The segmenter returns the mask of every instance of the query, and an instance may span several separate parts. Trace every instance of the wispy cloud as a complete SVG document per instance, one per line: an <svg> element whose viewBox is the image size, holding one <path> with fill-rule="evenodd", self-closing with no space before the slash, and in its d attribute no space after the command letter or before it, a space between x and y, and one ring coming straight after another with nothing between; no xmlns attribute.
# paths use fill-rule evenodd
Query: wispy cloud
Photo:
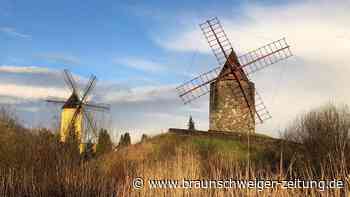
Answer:
<svg viewBox="0 0 350 197"><path fill-rule="evenodd" d="M8 96L20 98L24 100L28 100L41 99L47 98L48 96L49 95L57 97L61 97L65 98L65 97L69 96L69 92L62 88L50 87L39 87L22 85L12 84L6 84L2 83L1 85L0 83L0 96Z"/></svg>
<svg viewBox="0 0 350 197"><path fill-rule="evenodd" d="M15 28L9 27L0 27L0 32L7 34L7 35L20 38L29 39L32 37L31 35L22 33L17 31Z"/></svg>
<svg viewBox="0 0 350 197"><path fill-rule="evenodd" d="M226 32L232 43L234 48L240 52L244 52L259 47L263 44L282 37L287 37L295 50L305 58L316 58L321 61L328 58L330 55L334 57L343 57L346 53L344 49L349 50L349 41L336 39L336 37L349 38L348 32L350 32L350 26L349 22L350 14L345 8L349 8L350 4L345 1L338 1L332 2L328 1L312 2L314 1L302 2L298 1L295 3L291 3L283 5L272 5L268 6L248 3L243 7L242 16L247 16L240 21L233 21L229 18L220 18ZM196 50L203 53L211 53L210 49L203 36L200 30L197 26L190 26L181 31L177 29L166 37L160 38L156 36L154 38L155 42L166 49L183 52ZM329 55L319 57L321 53ZM199 23L204 21L197 21ZM332 50L329 50L331 46Z"/></svg>
<svg viewBox="0 0 350 197"><path fill-rule="evenodd" d="M128 131L133 135L133 139L146 132L153 134L165 131L170 127L184 127L189 114L182 104L175 91L175 85L140 85L132 87L126 82L119 84L112 83L101 80L98 84L93 93L93 101L107 103L111 105L111 115L113 119L111 127L118 130ZM29 67L13 66L2 66L0 69L1 78L6 80L0 80L0 104L10 104L16 106L22 118L24 117L32 126L31 118L36 115L38 120L46 120L60 111L50 111L50 109L57 108L51 105L46 105L43 99L51 97L67 98L70 93L64 86L63 79L59 72L54 75L49 73L57 73L52 69L33 66ZM202 114L207 115L201 111L193 110L192 114L198 121ZM206 129L206 120L197 123L198 128ZM195 106L194 109L207 109L204 103L204 107ZM5 78L12 78L18 76L15 80L8 80ZM77 78L82 78L84 77L73 75Z"/></svg>
<svg viewBox="0 0 350 197"><path fill-rule="evenodd" d="M55 62L62 63L70 65L79 65L81 63L80 59L74 56L60 53L46 53L42 54L38 54L34 56L40 58L53 62Z"/></svg>
<svg viewBox="0 0 350 197"><path fill-rule="evenodd" d="M121 89L118 91L108 92L110 93L105 94L104 99L107 102L121 103L128 102L139 102L163 100L173 99L177 98L174 92L175 90L175 85L163 85L161 86L143 86L132 88L127 88Z"/></svg>
<svg viewBox="0 0 350 197"><path fill-rule="evenodd" d="M0 65L0 72L7 73L42 73L40 74L47 73L57 73L57 71L54 71L44 67L30 66L23 66L5 65Z"/></svg>
<svg viewBox="0 0 350 197"><path fill-rule="evenodd" d="M142 59L138 58L128 57L130 58L115 59L114 62L128 67L131 68L143 71L150 72L154 73L161 72L167 69L166 66L158 62L151 60Z"/></svg>
<svg viewBox="0 0 350 197"><path fill-rule="evenodd" d="M30 101L39 101L49 97L58 98L69 98L70 90L64 82L63 72L53 69L45 67L31 66L2 65L0 68L0 78L2 79L0 82L0 103L26 103ZM72 74L77 83L81 91L88 79L80 75ZM15 102L8 102L12 99Z"/></svg>
<svg viewBox="0 0 350 197"><path fill-rule="evenodd" d="M155 36L153 39L158 45L166 49L181 52L187 52L198 51L202 53L208 54L211 52L209 47L207 43L204 38L201 34L200 30L197 29L197 26L190 28L185 28L183 32L176 34L170 34L169 37L161 37Z"/></svg>
<svg viewBox="0 0 350 197"><path fill-rule="evenodd" d="M6 65L0 65L0 72L2 79L0 83L0 97L4 100L9 100L10 97L17 102L26 102L41 99L47 98L48 96L63 97L67 97L68 93L61 82L62 80L62 73L56 70L47 68L48 67L28 66Z"/></svg>

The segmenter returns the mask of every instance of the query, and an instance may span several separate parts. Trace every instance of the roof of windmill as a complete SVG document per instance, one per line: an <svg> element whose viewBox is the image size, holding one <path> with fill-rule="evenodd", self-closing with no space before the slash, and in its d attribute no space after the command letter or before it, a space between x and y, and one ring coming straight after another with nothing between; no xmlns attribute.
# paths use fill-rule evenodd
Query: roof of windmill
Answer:
<svg viewBox="0 0 350 197"><path fill-rule="evenodd" d="M219 76L224 76L224 79L235 79L233 75L230 67L231 67L230 65L231 63L229 62L235 63L233 64L241 66L240 65L239 61L237 57L237 56L234 51L232 51L229 56L224 65L221 71L220 72ZM239 70L234 71L239 79L248 81L248 79L242 68L240 72Z"/></svg>
<svg viewBox="0 0 350 197"><path fill-rule="evenodd" d="M78 104L79 100L78 96L77 94L73 92L72 94L62 107L63 108L76 108Z"/></svg>

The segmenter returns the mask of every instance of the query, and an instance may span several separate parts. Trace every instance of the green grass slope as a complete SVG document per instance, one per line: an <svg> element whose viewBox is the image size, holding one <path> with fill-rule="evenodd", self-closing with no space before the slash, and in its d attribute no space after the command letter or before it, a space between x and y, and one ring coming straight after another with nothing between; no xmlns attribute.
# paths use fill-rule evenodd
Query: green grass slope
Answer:
<svg viewBox="0 0 350 197"><path fill-rule="evenodd" d="M143 143L147 143L151 144L154 148L153 150L161 154L165 154L164 151L169 151L171 152L177 148L191 147L199 153L203 157L207 156L207 154L221 154L225 155L231 159L242 160L246 160L248 155L248 139L246 135L241 133L239 137L234 135L232 136L220 136L208 134L209 135L197 135L195 134L183 135L175 133L168 133L156 136ZM249 149L250 155L252 160L262 161L266 159L271 159L266 157L272 156L275 152L274 148L279 144L280 140L274 139L266 136L251 134L249 139L250 143ZM259 141L255 139L258 137Z"/></svg>
<svg viewBox="0 0 350 197"><path fill-rule="evenodd" d="M251 134L249 141L250 141L249 152L248 149L248 139L246 134L239 133L230 135L221 135L223 134L216 135L205 132L189 133L179 133L170 132L162 134L150 138L143 142L141 142L125 147L118 149L116 153L112 153L111 155L122 155L128 159L126 160L132 161L149 160L158 161L171 160L180 151L194 152L202 162L213 156L218 155L228 161L233 161L246 162L248 157L248 152L250 160L260 164L268 163L269 164L279 162L281 140L258 134Z"/></svg>

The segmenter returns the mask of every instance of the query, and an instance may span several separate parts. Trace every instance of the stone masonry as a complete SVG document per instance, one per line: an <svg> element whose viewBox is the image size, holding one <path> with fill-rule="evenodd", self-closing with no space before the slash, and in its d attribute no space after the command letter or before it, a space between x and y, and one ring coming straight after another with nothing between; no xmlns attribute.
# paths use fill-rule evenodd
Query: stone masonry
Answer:
<svg viewBox="0 0 350 197"><path fill-rule="evenodd" d="M210 84L210 90L209 115L209 130L212 131L242 132L255 132L255 121L251 117L248 106L244 99L243 95L240 92L237 81L231 78L223 78ZM241 80L241 83L248 97L250 105L255 111L255 90L254 83L245 80Z"/></svg>

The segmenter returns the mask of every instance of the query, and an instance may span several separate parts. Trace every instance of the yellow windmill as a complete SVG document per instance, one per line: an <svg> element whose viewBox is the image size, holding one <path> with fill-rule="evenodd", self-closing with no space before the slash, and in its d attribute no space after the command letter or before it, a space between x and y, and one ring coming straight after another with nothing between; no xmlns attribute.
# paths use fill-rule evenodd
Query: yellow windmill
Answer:
<svg viewBox="0 0 350 197"><path fill-rule="evenodd" d="M61 142L66 142L71 131L75 131L74 135L80 144L80 152L83 152L85 148L87 142L96 142L98 134L97 133L96 124L91 117L91 112L96 111L107 111L110 109L109 105L103 104L97 104L87 100L92 91L95 86L97 79L95 75L91 75L89 80L84 90L81 95L75 80L72 75L68 70L64 70L64 78L67 85L70 89L72 91L71 95L68 99L54 98L49 98L45 100L48 102L62 105L61 119L60 130L60 138Z"/></svg>

